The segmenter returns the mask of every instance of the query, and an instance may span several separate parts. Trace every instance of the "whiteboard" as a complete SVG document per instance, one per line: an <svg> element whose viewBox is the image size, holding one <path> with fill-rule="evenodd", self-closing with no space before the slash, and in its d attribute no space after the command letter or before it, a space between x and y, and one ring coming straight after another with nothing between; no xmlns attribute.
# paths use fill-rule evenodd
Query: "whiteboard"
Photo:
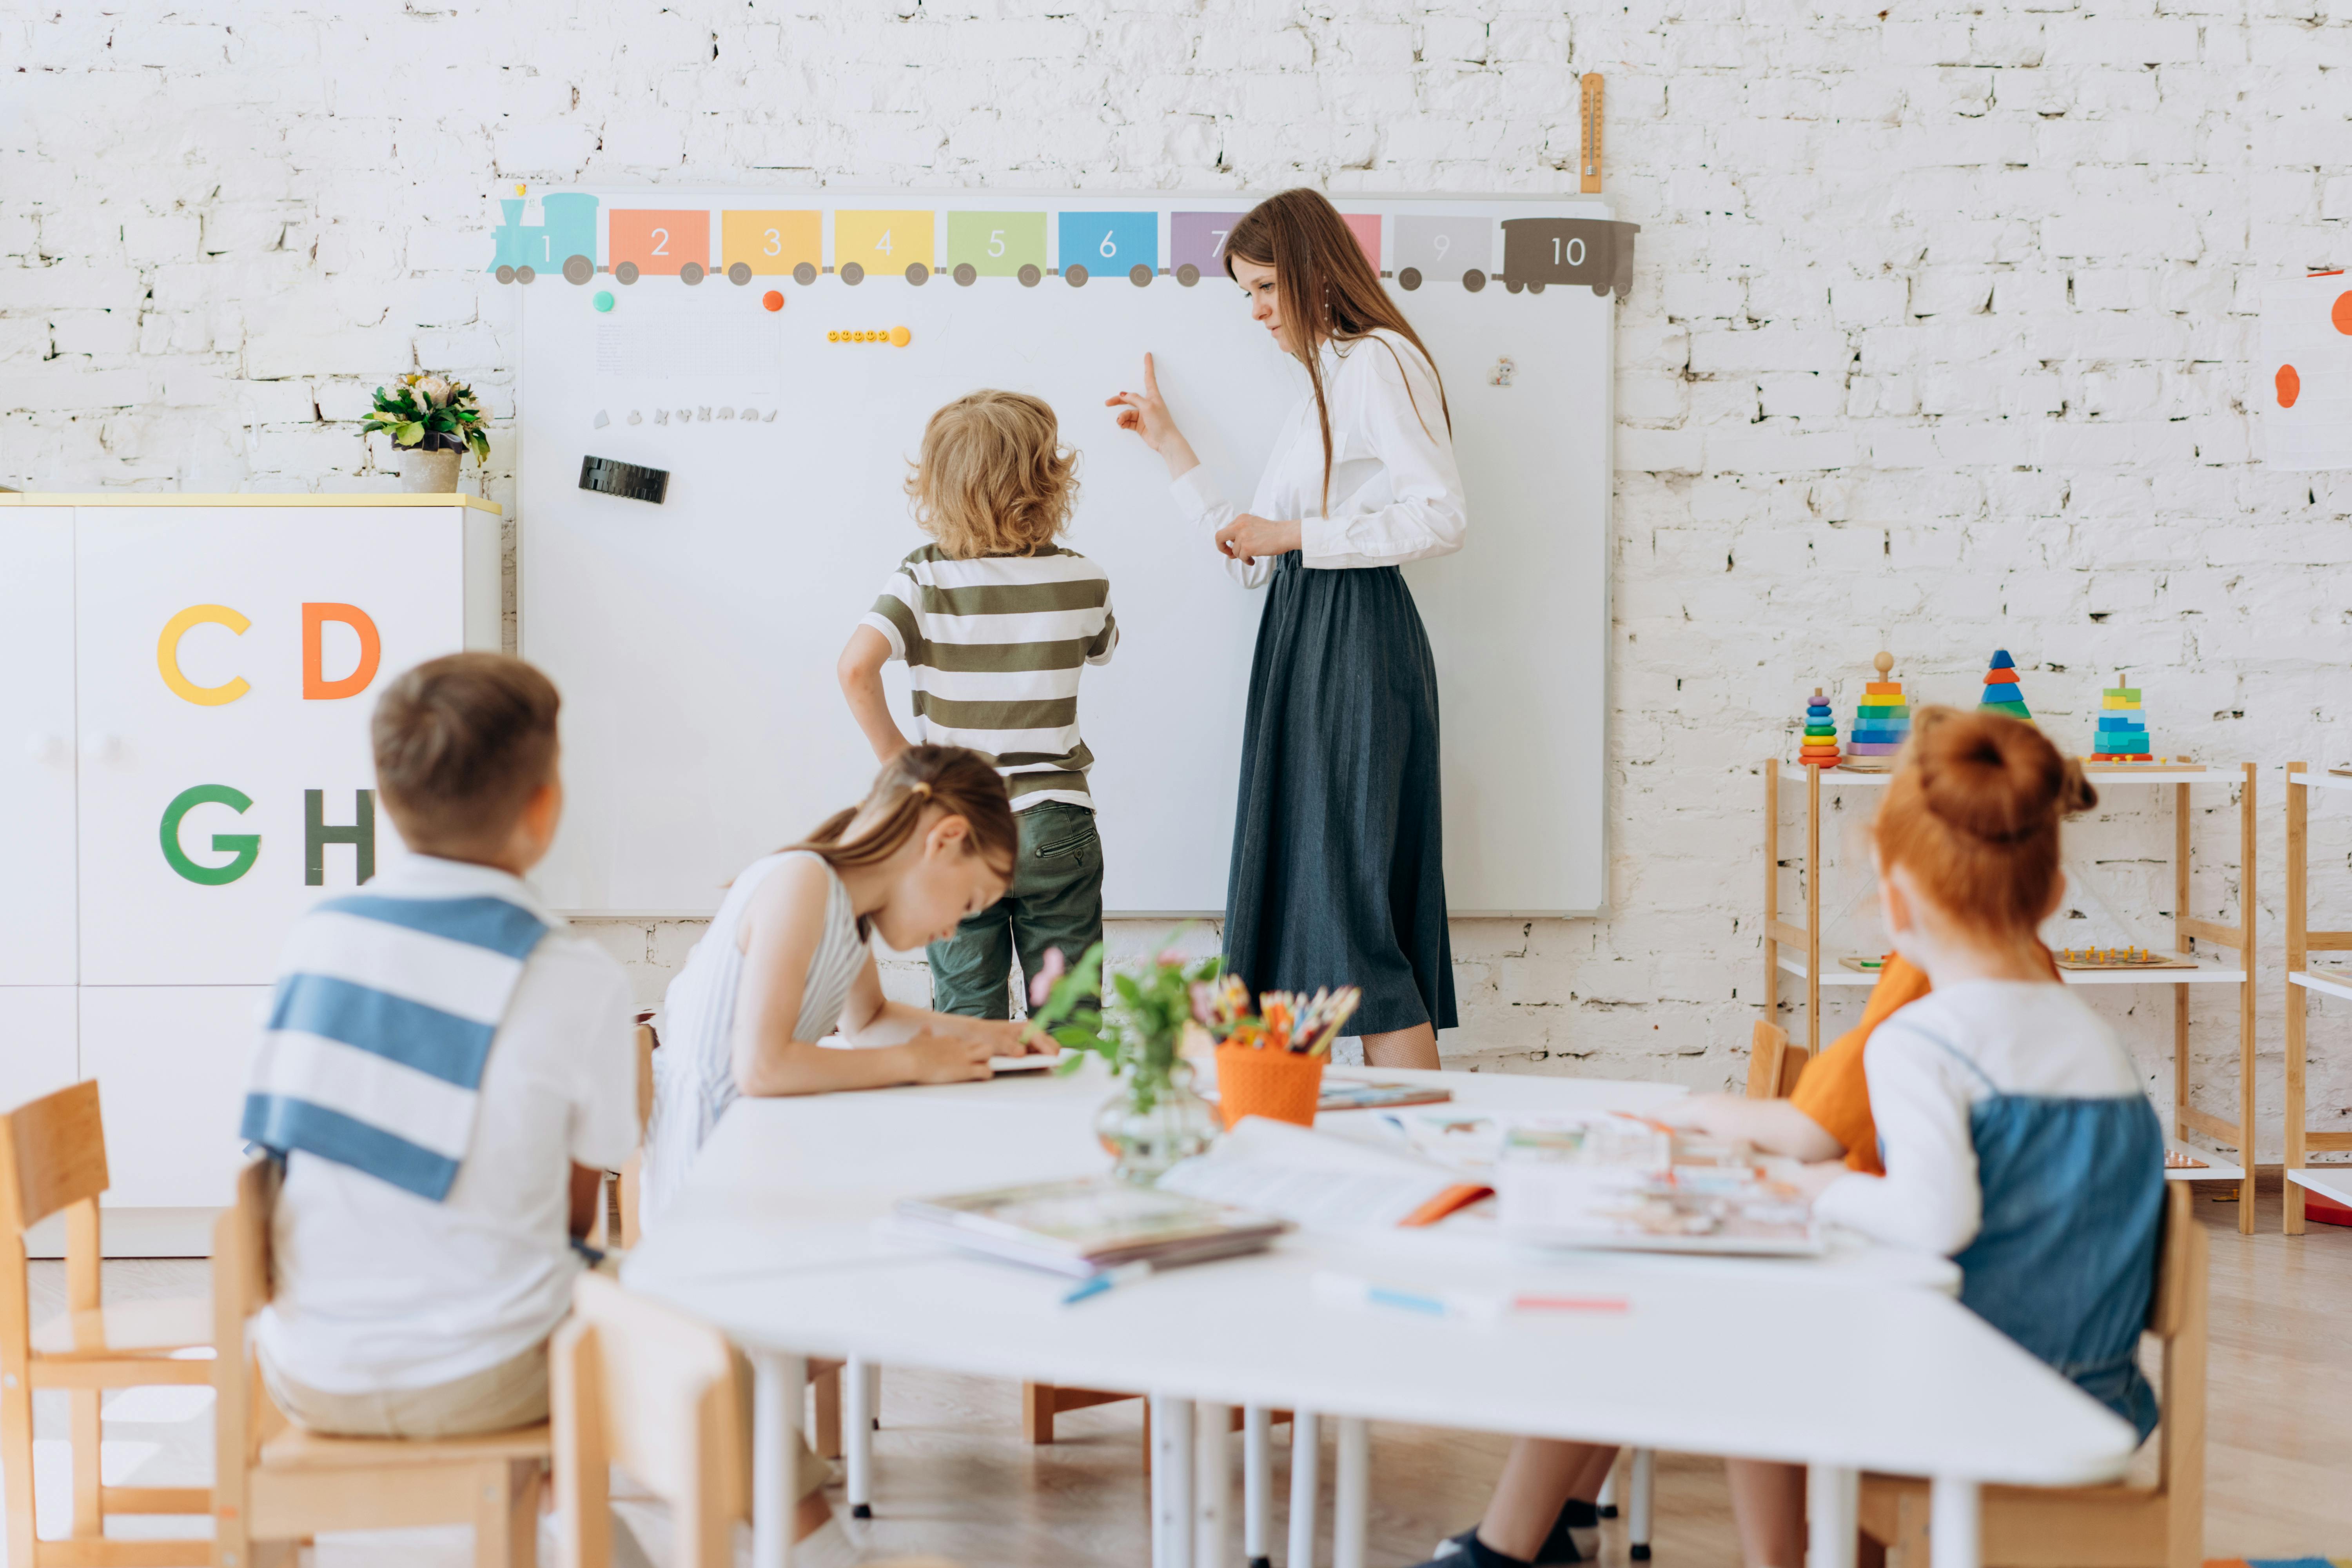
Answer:
<svg viewBox="0 0 2352 1568"><path fill-rule="evenodd" d="M493 259L520 312L520 647L562 688L566 821L538 880L551 905L572 913L708 915L740 868L863 796L876 765L836 688L836 656L898 560L922 542L900 487L929 413L978 386L1029 391L1051 402L1081 460L1082 494L1067 543L1106 566L1123 638L1112 664L1086 671L1080 699L1112 915L1218 913L1224 904L1247 680L1262 595L1233 583L1207 539L1179 520L1160 460L1113 425L1102 399L1138 383L1148 349L1175 416L1230 500L1244 508L1286 411L1307 392L1303 371L1275 349L1207 248L1252 198L701 193L575 192L509 205ZM1444 377L1469 510L1465 550L1404 569L1428 629L1440 680L1447 897L1454 915L1593 913L1602 908L1613 306L1578 238L1544 288L1524 218L1607 220L1596 200L1491 197L1341 201ZM667 469L659 505L576 488L586 455ZM900 666L889 684L902 728L914 731ZM908 342L831 341L905 327Z"/></svg>

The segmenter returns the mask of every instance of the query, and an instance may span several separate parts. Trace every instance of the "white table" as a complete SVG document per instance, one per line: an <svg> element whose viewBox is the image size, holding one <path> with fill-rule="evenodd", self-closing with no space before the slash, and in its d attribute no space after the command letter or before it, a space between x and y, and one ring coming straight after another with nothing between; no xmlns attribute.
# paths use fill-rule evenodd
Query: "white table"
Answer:
<svg viewBox="0 0 2352 1568"><path fill-rule="evenodd" d="M898 1197L1087 1173L1108 1163L1088 1126L1108 1084L1094 1075L736 1103L660 1229L630 1256L627 1281L718 1323L751 1352L760 1373L755 1414L755 1563L785 1564L791 1501L782 1495L809 1354L1079 1386L1148 1387L1155 1399L1154 1560L1159 1568L1223 1567L1229 1477L1223 1438L1232 1406L1282 1406L1339 1418L1339 1568L1361 1568L1366 1422L1374 1419L1780 1460L1811 1467L1811 1568L1851 1568L1858 1475L1864 1468L1934 1478L1933 1548L1938 1568L1976 1568L1976 1491L1981 1484L2093 1485L2119 1476L2136 1446L2131 1428L1932 1285L1949 1279L1946 1265L1918 1269L1877 1252L1825 1263L1517 1252L1470 1223L1363 1237L1293 1235L1271 1254L1168 1273L1063 1310L1059 1279L892 1237L878 1222ZM1310 1280L1327 1268L1406 1287L1622 1295L1627 1312L1517 1317L1486 1326L1318 1305ZM1680 1093L1670 1086L1494 1075L1381 1073L1443 1080L1463 1103L1538 1111L1595 1106L1639 1109ZM1313 1448L1304 1429L1294 1435L1294 1469ZM1307 1568L1294 1531L1292 1568Z"/></svg>

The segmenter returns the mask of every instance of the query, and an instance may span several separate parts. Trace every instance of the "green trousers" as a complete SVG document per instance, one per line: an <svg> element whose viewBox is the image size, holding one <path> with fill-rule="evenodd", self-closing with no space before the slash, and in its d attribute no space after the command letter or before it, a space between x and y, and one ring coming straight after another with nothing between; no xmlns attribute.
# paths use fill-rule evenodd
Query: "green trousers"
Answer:
<svg viewBox="0 0 2352 1568"><path fill-rule="evenodd" d="M954 938L926 949L933 983L933 1008L939 1012L991 1019L1009 1018L1009 981L1016 950L1024 976L1037 973L1048 951L1059 948L1072 967L1102 935L1102 853L1092 810L1067 802L1047 801L1018 813L1019 851L1008 893L987 909L962 921Z"/></svg>

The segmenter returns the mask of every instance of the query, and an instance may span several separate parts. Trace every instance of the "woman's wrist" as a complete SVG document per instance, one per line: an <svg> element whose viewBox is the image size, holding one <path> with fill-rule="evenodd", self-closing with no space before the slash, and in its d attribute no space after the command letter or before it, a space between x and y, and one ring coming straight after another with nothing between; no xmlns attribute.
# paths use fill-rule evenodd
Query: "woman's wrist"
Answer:
<svg viewBox="0 0 2352 1568"><path fill-rule="evenodd" d="M1176 434L1171 436L1160 452L1167 466L1171 483L1181 479L1200 465L1198 458L1181 435Z"/></svg>

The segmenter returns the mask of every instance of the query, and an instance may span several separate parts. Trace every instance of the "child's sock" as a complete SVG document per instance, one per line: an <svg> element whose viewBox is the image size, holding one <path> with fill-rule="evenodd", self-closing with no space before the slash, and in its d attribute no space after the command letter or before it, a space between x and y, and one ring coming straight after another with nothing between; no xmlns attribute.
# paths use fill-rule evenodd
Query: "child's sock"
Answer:
<svg viewBox="0 0 2352 1568"><path fill-rule="evenodd" d="M1591 1501L1571 1498L1566 1502L1534 1561L1538 1564L1574 1563L1597 1552L1598 1543L1589 1532L1597 1531L1599 1521L1596 1506ZM1578 1542L1573 1531L1588 1531L1585 1541Z"/></svg>

